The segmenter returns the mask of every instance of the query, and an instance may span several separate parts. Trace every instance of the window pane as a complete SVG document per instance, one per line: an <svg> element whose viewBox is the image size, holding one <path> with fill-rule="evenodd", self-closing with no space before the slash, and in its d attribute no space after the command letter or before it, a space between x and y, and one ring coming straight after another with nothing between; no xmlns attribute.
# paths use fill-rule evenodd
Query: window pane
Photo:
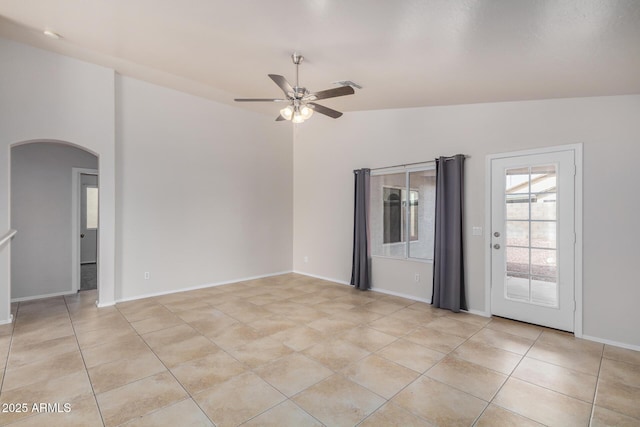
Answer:
<svg viewBox="0 0 640 427"><path fill-rule="evenodd" d="M400 189L389 187L383 187L383 222L384 226L383 243L397 243L403 241L402 236L403 232L402 228L403 210L403 205L402 190Z"/></svg>
<svg viewBox="0 0 640 427"><path fill-rule="evenodd" d="M415 190L411 190L409 196L409 205L410 209L409 214L409 233L410 241L414 241L418 240L418 229L419 207L419 191Z"/></svg>
<svg viewBox="0 0 640 427"><path fill-rule="evenodd" d="M550 221L548 222L531 222L531 246L541 248L556 248L556 221Z"/></svg>
<svg viewBox="0 0 640 427"><path fill-rule="evenodd" d="M529 246L529 221L507 221L507 228L506 241L507 245L512 246Z"/></svg>
<svg viewBox="0 0 640 427"><path fill-rule="evenodd" d="M86 225L87 229L98 229L98 187L86 187Z"/></svg>
<svg viewBox="0 0 640 427"><path fill-rule="evenodd" d="M506 215L507 219L512 220L529 220L529 198L528 194L520 194L516 195L512 194L506 194Z"/></svg>
<svg viewBox="0 0 640 427"><path fill-rule="evenodd" d="M558 304L558 292L556 280L555 278L542 276L531 276L531 301L535 303L556 307Z"/></svg>
<svg viewBox="0 0 640 427"><path fill-rule="evenodd" d="M529 301L530 282L528 274L514 273L508 273L507 278L505 282L505 288L506 298L518 300L523 301Z"/></svg>
<svg viewBox="0 0 640 427"><path fill-rule="evenodd" d="M536 201L531 204L531 215L532 219L537 220L556 220L556 201L555 194L547 194L545 195L539 195L536 197Z"/></svg>
<svg viewBox="0 0 640 427"><path fill-rule="evenodd" d="M550 277L557 277L556 250L531 249L531 274Z"/></svg>
<svg viewBox="0 0 640 427"><path fill-rule="evenodd" d="M546 165L544 166L535 166L531 168L531 193L556 193L556 169L555 165Z"/></svg>
<svg viewBox="0 0 640 427"><path fill-rule="evenodd" d="M410 238L409 253L409 257L413 258L428 259L433 259L433 252L434 240L433 242L435 207L435 169L412 172L409 173L409 188L410 186L409 201L410 206L409 215L409 234Z"/></svg>
<svg viewBox="0 0 640 427"><path fill-rule="evenodd" d="M370 226L372 255L396 257L406 258L406 247L403 236L404 213L403 192L406 198L406 173L397 173L396 174L380 175L371 176L370 185Z"/></svg>
<svg viewBox="0 0 640 427"><path fill-rule="evenodd" d="M372 255L403 258L433 259L433 243L435 204L435 168L429 170L381 175L372 175L370 185L370 216L371 250ZM410 181L407 189L407 177Z"/></svg>
<svg viewBox="0 0 640 427"><path fill-rule="evenodd" d="M506 267L508 272L521 273L529 273L529 248L520 248L510 247L506 246Z"/></svg>
<svg viewBox="0 0 640 427"><path fill-rule="evenodd" d="M505 171L506 175L505 179L506 181L506 194L516 194L529 193L529 168L516 168L514 169L508 169Z"/></svg>

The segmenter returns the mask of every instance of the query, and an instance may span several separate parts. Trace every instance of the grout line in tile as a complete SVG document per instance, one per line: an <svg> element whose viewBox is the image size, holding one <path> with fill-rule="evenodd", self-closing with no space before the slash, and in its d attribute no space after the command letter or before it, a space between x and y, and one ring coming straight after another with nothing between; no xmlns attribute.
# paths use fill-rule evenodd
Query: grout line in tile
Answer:
<svg viewBox="0 0 640 427"><path fill-rule="evenodd" d="M19 302L16 311L15 318L13 319L11 329L10 337L9 341L9 345L5 359L5 364L3 370L2 382L0 380L0 392L3 390L4 382L6 375L9 362L9 357L12 348L15 329L15 324L18 316L18 312L20 308L20 304Z"/></svg>
<svg viewBox="0 0 640 427"><path fill-rule="evenodd" d="M209 416L206 412L200 405L191 393L186 388L178 378L174 374L170 368L169 368L149 345L140 334L136 330L136 333L150 350L158 359L172 376L176 380L187 394L189 399L193 400L196 405L211 422L214 426L215 423ZM275 390L286 398L287 401L289 398L268 382L257 374L254 369L249 366L243 362L239 360L223 348L217 345L211 338L206 336L196 329L188 322L185 321L185 323L195 330L200 336L202 336L216 346L219 350L223 352L247 368L247 370L251 372L256 375L268 384ZM270 407L256 416L257 416L269 410L285 401L282 401ZM194 394L199 394L204 392L212 387L202 390ZM189 363L189 360L175 366L179 366L185 363ZM240 322L244 325L250 327L245 322ZM229 381L233 378L230 378L222 383ZM164 409L164 408L159 408L156 410ZM193 360L197 360L202 358L194 359ZM211 307L215 309L212 305Z"/></svg>
<svg viewBox="0 0 640 427"><path fill-rule="evenodd" d="M501 385L496 392L488 402L484 409L482 411L476 418L474 421L475 424L480 419L485 412L488 407L493 403L506 383L510 378L517 378L513 376L513 375L524 359L529 354L531 350L541 338L546 330L542 329L533 342L529 346L524 354L519 354L511 352L510 353L516 354L521 358L509 374L499 373L506 376L505 381ZM383 400L383 403L375 409L366 417L362 420L357 423L359 424L374 414L383 406L387 404L399 393L407 387L412 384L419 379L436 366L438 366L442 361L438 361L432 366L423 372L422 373L418 372L420 374L417 378L410 382L402 388L395 394L388 399L381 396ZM424 324L419 324L408 331L402 334L391 334L396 338L393 342L389 343L378 349L376 351L370 352L367 350L368 354L357 360L351 362L350 364L358 362L372 354L377 354L385 348L391 345L399 340L404 338L408 335L422 326L431 323L427 322ZM519 335L504 331L490 328L486 327L492 322L488 322L479 329L474 333L459 344L446 353L445 354L446 356L451 355L455 357L451 354L456 351L458 348L466 343L473 337L484 329L491 329L491 330L503 333L519 338L526 338ZM227 355L241 364L248 371L252 372L257 375L256 370L258 368L253 368L247 365L243 362L239 360L226 350L226 349L219 346L214 342L212 338L206 336L198 331L197 331L199 336L204 336L209 341L213 343L219 350L223 352ZM591 410L590 419L592 419L594 414L595 406L595 398L597 395L600 382L600 378L601 370L602 365L604 356L604 345L600 353L600 362L597 375L596 374L597 380L596 387L594 391L594 403L584 402L591 404ZM174 378L181 386L185 391L188 396L197 404L190 393L185 388L180 381L178 381L172 371L167 366L158 356L155 352L138 332L133 327L133 331L145 342L145 344L151 351L160 361L167 371L169 371ZM70 317L71 323L74 333L78 347L80 347L77 341L77 337L75 329L74 324L73 316L70 316L71 310L70 310L68 302L66 298L64 298L65 303L67 311L67 315ZM274 405L262 412L261 414L265 412L270 410L274 407L283 403L287 401L291 401L294 405L298 406L292 399L298 394L303 392L304 390L292 396L290 398L283 394L285 400ZM270 361L267 363L272 363L281 358L289 356L291 354L300 354L322 363L318 360L313 357L314 356L304 354L303 351L294 351L288 355L282 356L276 359ZM383 314L378 312L382 317L376 320L384 319L400 310L407 308L406 306L402 306L390 313ZM369 324L373 322L368 322L360 323L355 327L370 327L377 330L375 327ZM84 360L83 350L84 349L80 348L81 355L83 355L83 362L85 366L85 370L88 376L88 370L86 367L86 363ZM279 302L284 302L291 298L299 297L301 295L296 295L289 298L282 298ZM455 387L451 386L447 384L447 386L451 387L469 395L474 396L464 390L461 390ZM339 372L335 371L332 369L330 370L336 374L341 376L341 377L351 381ZM494 346L488 343L485 343L487 346L505 351L509 351ZM326 297L330 302L342 297L337 297ZM322 318L331 318L333 314L329 313L325 313L325 316ZM339 334L339 337L343 337L349 331L344 331ZM417 417L421 419L425 419L411 411L407 411ZM15 321L11 333L12 335L11 340L13 340L13 336L15 329ZM20 305L19 304L16 310L16 320L20 309ZM286 288L281 286L275 289L286 291ZM150 412L150 414L165 408L158 408ZM8 361L9 353L7 353L7 363L5 363L5 374L6 370ZM238 321L243 325L250 327L248 324L242 321ZM93 390L93 385L91 384L94 397L95 400L96 398L95 390ZM304 389L305 390L320 382L324 380L324 379ZM402 366L390 359L389 361L399 366ZM181 402L182 400L176 402L172 402L169 406ZM267 381L263 379L261 380L266 381L269 385L275 389L276 388ZM366 387L361 386L373 393L379 395ZM206 303L214 309L218 309L216 307L208 303ZM206 416L206 412L198 405L197 405L202 411ZM466 361L477 365L478 364L470 360ZM188 321L183 323L192 327ZM542 361L553 365L560 366L546 361ZM484 367L491 371L498 372L490 368ZM536 386L550 390L546 387L543 387L536 384ZM379 300L377 299L373 300L367 303L371 303ZM424 346L420 344L413 343L422 347L429 348ZM125 318L125 319L129 325L132 323ZM99 411L102 416L99 405L97 406ZM170 328L172 326L165 328L160 329L162 330ZM273 313L272 316L278 315L277 313ZM562 367L566 369L572 370L571 368ZM314 290L320 289L314 286ZM164 305L159 303L157 304L164 307ZM384 333L388 333L380 330L379 332ZM252 418L252 419L260 415L258 414ZM358 305L364 308L365 303L364 305ZM507 411L514 413L514 412L507 409ZM1 391L2 384L0 384L0 389ZM443 382L433 379L434 381ZM229 290L229 292L233 292L233 290ZM122 316L122 314L118 309L118 311ZM522 381L529 382L525 380L520 380ZM575 400L577 398L571 397ZM140 320L146 320L144 319L137 319ZM303 408L302 410L307 413ZM224 293L218 294L223 295ZM524 415L518 414L520 416ZM97 405L97 399L96 402Z"/></svg>
<svg viewBox="0 0 640 427"><path fill-rule="evenodd" d="M102 419L103 425L105 425L104 416L102 415L102 411L97 401L97 395L93 386L84 357L83 350L80 346L78 341L78 346L79 346L81 355L87 376L92 389L93 396L96 402L97 407ZM164 363L150 347L144 339L138 332L135 328L131 328L134 332L157 358L163 365L171 374L173 377L173 373L168 369ZM157 373L136 380L122 385L109 390L107 391L115 390L148 378L154 375L157 375ZM172 405L177 402L173 402L163 407L157 408L145 415L152 413L165 408ZM122 317L131 325L131 323L122 313L117 306L115 308ZM77 336L72 320L72 327L74 331L74 335L77 341ZM185 388L185 391L189 397L188 398L192 397ZM70 313L67 303L65 298L65 303L67 307L68 312ZM89 347L85 348L85 350L95 347L94 345ZM184 390L183 385L176 379L176 380ZM98 345L104 344L104 342L100 342ZM122 358L117 360L123 360ZM130 420L125 422L129 422Z"/></svg>
<svg viewBox="0 0 640 427"><path fill-rule="evenodd" d="M66 298L64 298L65 306L70 319L71 325L82 360L85 370L86 375L90 385L92 391L92 395L101 418L104 427L105 423L103 414L99 404L98 403L96 394L91 380L82 349L78 340L74 324L71 318L71 315Z"/></svg>
<svg viewBox="0 0 640 427"><path fill-rule="evenodd" d="M190 398L193 396L189 392L183 385L175 376L164 362L153 349L139 333L134 329L134 331L142 341L171 375L180 385ZM126 385L134 383L142 379L138 379L138 380L125 384ZM149 378L150 376L157 375L157 373L144 377ZM174 325L174 327L176 326L178 325ZM155 332L157 331L152 331Z"/></svg>
<svg viewBox="0 0 640 427"><path fill-rule="evenodd" d="M593 421L593 418L595 414L596 399L601 380L600 375L601 370L602 368L602 364L604 356L604 350L605 346L603 344L602 348L599 366L597 375L596 386L594 390L592 407L589 419L589 425L591 425Z"/></svg>
<svg viewBox="0 0 640 427"><path fill-rule="evenodd" d="M586 401L577 397L573 396L567 394L535 383L528 380L516 377L513 377L513 379L530 384L537 387L565 396L571 399L579 401L590 405L594 405L594 402L592 402ZM511 376L508 377L511 378Z"/></svg>
<svg viewBox="0 0 640 427"><path fill-rule="evenodd" d="M516 371L520 365L525 359L528 355L531 350L540 339L543 335L544 329L534 341L530 346L528 350L522 355L521 359L518 363L514 368L500 388L493 397L489 403L491 405L509 379L513 378L514 379L551 391L588 404L591 405L591 409L592 413L595 405L595 393L594 396L594 402L587 402L572 396L560 392L531 382L514 376L513 375ZM569 368L549 362L531 357L531 359L536 360L566 369L573 370ZM510 410L509 411L514 413L525 418L530 419L524 415ZM498 404L495 405L507 410L507 408L504 408ZM599 373L598 375L598 382L599 380ZM539 421L531 420L537 422Z"/></svg>
<svg viewBox="0 0 640 427"><path fill-rule="evenodd" d="M541 359L533 356L524 355L523 358L528 357L529 359L541 362L561 368L565 369L584 375L595 377L599 377L599 367L598 370L598 374L591 374L581 371L556 363L546 360ZM600 365L602 362L602 358L600 358Z"/></svg>
<svg viewBox="0 0 640 427"><path fill-rule="evenodd" d="M479 420L485 412L487 408L491 405L500 392L511 377L513 373L523 361L526 354L531 349L534 344L532 344L524 355L519 355L520 359L516 365L507 376L505 380L487 403L485 407L481 412L476 418L472 424L475 425ZM488 322L475 334L468 338L465 342L469 341L470 339L481 331L485 329L492 329L486 327L492 322ZM448 353L447 355L451 354L455 349ZM499 348L486 344L489 346L499 349ZM517 336L513 334L509 335ZM541 335L541 334L537 336L539 337ZM517 414L520 415L522 414Z"/></svg>

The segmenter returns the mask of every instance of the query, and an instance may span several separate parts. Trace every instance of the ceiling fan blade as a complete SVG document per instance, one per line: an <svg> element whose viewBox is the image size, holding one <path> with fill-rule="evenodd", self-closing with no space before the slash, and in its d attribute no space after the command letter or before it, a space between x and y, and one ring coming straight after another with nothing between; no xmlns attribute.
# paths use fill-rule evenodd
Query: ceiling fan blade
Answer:
<svg viewBox="0 0 640 427"><path fill-rule="evenodd" d="M317 112L328 116L335 119L340 117L344 114L340 112L321 105L311 102L307 103L307 105L310 105Z"/></svg>
<svg viewBox="0 0 640 427"><path fill-rule="evenodd" d="M288 97L295 93L293 88L288 82L285 77L281 76L282 75L269 74L268 76L279 86Z"/></svg>
<svg viewBox="0 0 640 427"><path fill-rule="evenodd" d="M278 115L278 117L274 120L277 121L286 121L286 120L282 115Z"/></svg>
<svg viewBox="0 0 640 427"><path fill-rule="evenodd" d="M289 102L289 100L287 99L271 99L251 98L237 98L233 101L240 102Z"/></svg>
<svg viewBox="0 0 640 427"><path fill-rule="evenodd" d="M350 86L343 86L341 87L335 88L313 93L306 95L302 100L311 100L311 101L315 100L324 99L342 96L354 94L355 90Z"/></svg>

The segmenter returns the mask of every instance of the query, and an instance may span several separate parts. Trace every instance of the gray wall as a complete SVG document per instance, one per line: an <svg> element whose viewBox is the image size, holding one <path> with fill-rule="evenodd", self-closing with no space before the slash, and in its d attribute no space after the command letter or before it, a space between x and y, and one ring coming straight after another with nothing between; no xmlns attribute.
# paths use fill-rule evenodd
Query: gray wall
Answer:
<svg viewBox="0 0 640 427"><path fill-rule="evenodd" d="M111 70L0 38L0 58L7 59L0 70L0 235L9 228L9 147L13 144L47 138L81 145L100 156L100 184L99 303L107 306L117 299L130 298L292 270L292 133L290 124L274 123L273 116L255 113L125 77L115 77ZM0 324L10 319L9 254L16 246L12 244L0 248ZM118 208L116 213L116 154L118 158ZM144 279L144 271L152 273L149 280Z"/></svg>
<svg viewBox="0 0 640 427"><path fill-rule="evenodd" d="M18 298L41 296L71 291L71 256L72 172L73 167L97 169L99 160L92 154L77 148L60 144L43 142L20 145L11 148L11 226L18 231L12 243L11 254L11 294L13 299Z"/></svg>
<svg viewBox="0 0 640 427"><path fill-rule="evenodd" d="M116 298L124 299L287 271L291 271L292 249L293 178L292 139L290 123L274 123L272 115L254 113L119 75L116 81L117 167L117 281L121 285ZM144 272L150 272L149 280L144 279Z"/></svg>
<svg viewBox="0 0 640 427"><path fill-rule="evenodd" d="M109 69L0 38L0 56L2 63L0 70L0 230L6 230L10 225L10 146L29 141L53 140L68 142L85 148L98 156L100 165L100 220L101 236L99 244L100 269L99 274L99 305L104 306L114 302L115 212L114 71ZM0 323L10 322L10 259L11 245L5 245L0 251Z"/></svg>
<svg viewBox="0 0 640 427"><path fill-rule="evenodd" d="M485 305L485 241L483 236L472 236L472 227L485 225L485 162L488 154L583 142L584 151L583 262L583 332L586 337L640 347L640 312L637 308L640 292L635 265L640 257L640 229L636 226L640 202L637 193L637 160L640 156L640 95L566 99L355 112L347 113L338 120L311 120L298 127L294 143L294 270L347 282L350 276L353 206L353 169L365 167L374 168L430 160L440 155L469 154L465 167L466 181L465 243L467 250L467 294L471 309L483 312L490 310ZM389 259L373 258L373 286L385 290L425 298L431 295L431 264ZM414 281L414 273L421 273L420 283Z"/></svg>

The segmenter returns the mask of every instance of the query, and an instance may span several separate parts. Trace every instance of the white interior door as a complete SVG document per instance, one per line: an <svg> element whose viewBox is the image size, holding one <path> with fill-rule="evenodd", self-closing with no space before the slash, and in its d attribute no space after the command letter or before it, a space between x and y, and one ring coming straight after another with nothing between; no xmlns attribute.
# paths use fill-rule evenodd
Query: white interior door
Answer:
<svg viewBox="0 0 640 427"><path fill-rule="evenodd" d="M80 264L91 263L96 263L97 259L97 243L98 221L98 176L89 174L82 174L81 176L80 229Z"/></svg>
<svg viewBox="0 0 640 427"><path fill-rule="evenodd" d="M574 331L574 319L575 303L574 295L575 279L574 274L575 252L575 155L573 150L491 159L491 314L568 331Z"/></svg>

